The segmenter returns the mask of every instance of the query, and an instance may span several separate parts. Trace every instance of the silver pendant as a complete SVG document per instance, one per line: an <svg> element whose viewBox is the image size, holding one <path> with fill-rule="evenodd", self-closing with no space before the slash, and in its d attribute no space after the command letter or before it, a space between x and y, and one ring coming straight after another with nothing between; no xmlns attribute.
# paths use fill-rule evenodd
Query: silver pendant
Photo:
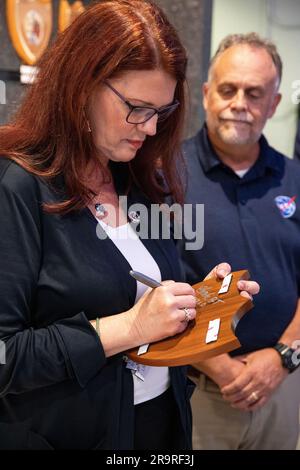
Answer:
<svg viewBox="0 0 300 470"><path fill-rule="evenodd" d="M128 214L128 216L131 221L136 224L140 223L140 216L138 212L134 211L130 211Z"/></svg>
<svg viewBox="0 0 300 470"><path fill-rule="evenodd" d="M104 206L100 203L96 203L95 206L96 213L96 217L105 217L103 216L107 215L107 211Z"/></svg>

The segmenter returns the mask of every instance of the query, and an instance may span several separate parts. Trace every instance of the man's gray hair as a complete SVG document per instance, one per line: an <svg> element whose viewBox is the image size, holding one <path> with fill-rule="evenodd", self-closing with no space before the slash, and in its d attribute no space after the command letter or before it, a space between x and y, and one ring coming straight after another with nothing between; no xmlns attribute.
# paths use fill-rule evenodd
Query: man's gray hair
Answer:
<svg viewBox="0 0 300 470"><path fill-rule="evenodd" d="M268 53L272 60L276 68L278 77L278 87L280 83L282 76L282 61L277 49L276 45L271 41L267 39L262 38L255 32L244 34L232 34L225 37L221 42L215 54L212 58L210 62L209 71L209 79L210 77L212 68L217 59L224 51L233 46L238 45L248 45L251 47L260 48L264 49Z"/></svg>

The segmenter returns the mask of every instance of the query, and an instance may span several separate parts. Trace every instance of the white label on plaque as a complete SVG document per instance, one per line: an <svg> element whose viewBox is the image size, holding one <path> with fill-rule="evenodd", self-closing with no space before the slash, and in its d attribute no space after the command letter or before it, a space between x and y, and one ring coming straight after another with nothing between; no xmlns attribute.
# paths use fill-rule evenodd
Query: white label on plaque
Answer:
<svg viewBox="0 0 300 470"><path fill-rule="evenodd" d="M217 340L219 331L220 323L220 318L212 320L211 320L208 325L208 328L206 336L206 343L209 343Z"/></svg>
<svg viewBox="0 0 300 470"><path fill-rule="evenodd" d="M20 82L23 84L32 84L36 81L39 69L35 66L21 65L20 68Z"/></svg>
<svg viewBox="0 0 300 470"><path fill-rule="evenodd" d="M141 355L147 352L149 345L150 344L143 344L145 345L141 345L138 350L137 355Z"/></svg>
<svg viewBox="0 0 300 470"><path fill-rule="evenodd" d="M232 279L232 274L233 273L229 274L223 279L222 285L219 291L218 290L218 294L220 294L228 292L229 287Z"/></svg>

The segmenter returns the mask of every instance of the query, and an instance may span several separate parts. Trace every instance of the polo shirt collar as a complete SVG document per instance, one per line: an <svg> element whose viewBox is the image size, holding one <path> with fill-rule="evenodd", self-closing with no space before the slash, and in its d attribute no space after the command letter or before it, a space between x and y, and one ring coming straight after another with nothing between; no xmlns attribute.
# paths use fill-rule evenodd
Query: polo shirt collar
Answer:
<svg viewBox="0 0 300 470"><path fill-rule="evenodd" d="M201 128L196 137L196 144L198 157L206 173L218 166L223 166L223 165L215 151L209 139L206 124ZM250 171L254 170L256 174L263 174L267 167L273 171L281 172L282 168L282 164L272 147L270 147L266 138L262 135L259 140L260 150L259 157Z"/></svg>
<svg viewBox="0 0 300 470"><path fill-rule="evenodd" d="M221 164L219 158L213 148L208 136L207 127L205 123L202 128L198 133L196 137L196 145L197 149L198 157L201 162L205 172L207 172Z"/></svg>

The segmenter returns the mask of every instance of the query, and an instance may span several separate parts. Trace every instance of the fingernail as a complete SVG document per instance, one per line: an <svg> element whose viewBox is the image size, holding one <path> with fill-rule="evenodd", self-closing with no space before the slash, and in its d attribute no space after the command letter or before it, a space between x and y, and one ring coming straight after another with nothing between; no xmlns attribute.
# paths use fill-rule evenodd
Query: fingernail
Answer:
<svg viewBox="0 0 300 470"><path fill-rule="evenodd" d="M223 270L225 269L221 269L217 271L217 274L220 276L224 276L224 278L227 274L227 271Z"/></svg>

